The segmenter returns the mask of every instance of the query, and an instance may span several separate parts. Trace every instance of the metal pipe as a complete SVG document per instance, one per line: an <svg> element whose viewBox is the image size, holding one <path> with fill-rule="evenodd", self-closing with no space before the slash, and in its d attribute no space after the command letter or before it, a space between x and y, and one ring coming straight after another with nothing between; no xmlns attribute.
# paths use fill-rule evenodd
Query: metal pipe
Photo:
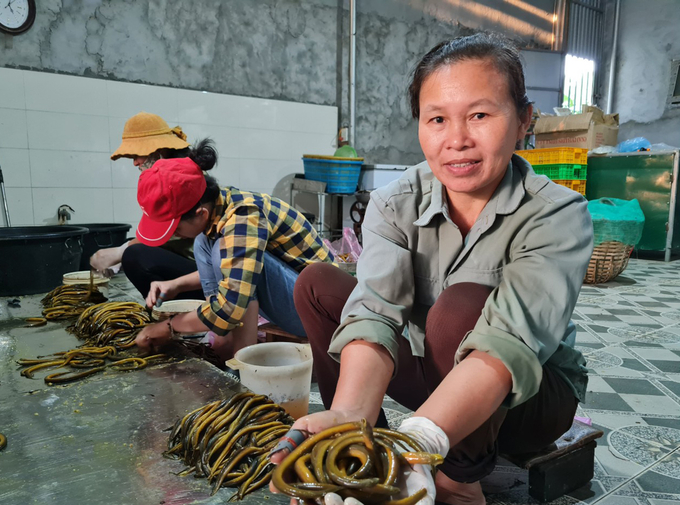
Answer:
<svg viewBox="0 0 680 505"><path fill-rule="evenodd" d="M610 60L609 76L607 98L607 106L606 113L611 114L613 109L614 97L615 70L616 64L619 25L620 7L620 0L616 0L615 7L615 11L614 30L612 46L612 52Z"/></svg>
<svg viewBox="0 0 680 505"><path fill-rule="evenodd" d="M349 56L349 124L348 139L351 146L356 147L355 142L356 104L356 0L350 0L349 10L350 8L350 33Z"/></svg>
<svg viewBox="0 0 680 505"><path fill-rule="evenodd" d="M11 228L11 223L6 194L3 176L1 166L0 168L0 188L2 193L2 197L4 206L4 210L7 226Z"/></svg>
<svg viewBox="0 0 680 505"><path fill-rule="evenodd" d="M552 51L562 51L563 47L565 21L563 15L563 5L565 0L554 0L553 7L553 42L551 47Z"/></svg>
<svg viewBox="0 0 680 505"><path fill-rule="evenodd" d="M565 1L562 6L562 37L561 46L559 49L565 57L568 52L570 41L573 34L571 24L572 24L571 19L572 14L569 2ZM562 70L564 73L564 64Z"/></svg>
<svg viewBox="0 0 680 505"><path fill-rule="evenodd" d="M557 52L564 52L566 47L566 41L568 37L567 32L568 26L566 12L566 0L554 0L553 15L553 30L554 40L551 49Z"/></svg>
<svg viewBox="0 0 680 505"><path fill-rule="evenodd" d="M591 13L586 9L582 9L584 17L584 44L583 51L587 59L592 59L592 55L590 51L591 31Z"/></svg>
<svg viewBox="0 0 680 505"><path fill-rule="evenodd" d="M596 51L597 43L597 32L598 22L601 18L601 14L594 11L590 13L591 21L590 38L590 42L591 60L596 61L597 59L597 49Z"/></svg>
<svg viewBox="0 0 680 505"><path fill-rule="evenodd" d="M680 159L680 152L675 151L674 158L672 176L670 200L668 222L664 260L665 262L669 262L671 259L675 221L676 206L677 206L676 190L678 182Z"/></svg>
<svg viewBox="0 0 680 505"><path fill-rule="evenodd" d="M584 30L582 10L579 6L575 6L574 11L574 19L576 30L576 34L574 42L574 51L572 54L580 58L583 57L582 51L583 43L583 36Z"/></svg>
<svg viewBox="0 0 680 505"><path fill-rule="evenodd" d="M579 12L578 6L571 6L570 15L570 21L572 24L572 37L570 41L569 49L568 53L576 57L579 57L578 48L580 41L579 36L580 38L579 28L580 30L579 21Z"/></svg>

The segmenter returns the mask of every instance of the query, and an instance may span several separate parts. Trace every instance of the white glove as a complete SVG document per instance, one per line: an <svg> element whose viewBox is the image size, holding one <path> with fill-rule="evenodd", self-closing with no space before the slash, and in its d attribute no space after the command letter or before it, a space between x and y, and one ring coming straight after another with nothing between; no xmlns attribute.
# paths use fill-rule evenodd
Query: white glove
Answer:
<svg viewBox="0 0 680 505"><path fill-rule="evenodd" d="M363 503L356 499L351 497L347 498L343 501L341 497L335 493L329 493L324 496L324 505L363 505Z"/></svg>
<svg viewBox="0 0 680 505"><path fill-rule="evenodd" d="M424 417L412 417L403 421L398 431L407 434L420 443L426 452L446 456L449 450L449 439L442 429L429 419ZM427 495L419 501L417 505L435 505L436 489L430 465L415 464L410 468L404 465L401 476L396 484L401 489L401 493L393 498L395 499L404 498L414 494L424 488L427 490ZM341 497L333 492L324 496L324 505L364 505L354 498L347 498L343 501Z"/></svg>

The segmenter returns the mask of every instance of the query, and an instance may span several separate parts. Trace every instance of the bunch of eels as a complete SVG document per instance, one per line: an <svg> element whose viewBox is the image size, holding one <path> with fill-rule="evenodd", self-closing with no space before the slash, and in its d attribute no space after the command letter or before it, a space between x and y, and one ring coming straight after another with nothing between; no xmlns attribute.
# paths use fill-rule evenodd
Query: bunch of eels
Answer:
<svg viewBox="0 0 680 505"><path fill-rule="evenodd" d="M84 310L76 322L69 329L76 337L85 340L85 345L95 347L113 346L119 349L125 349L134 346L136 334L151 321L146 308L135 302L108 302L91 306Z"/></svg>
<svg viewBox="0 0 680 505"><path fill-rule="evenodd" d="M216 493L222 486L239 488L228 501L240 500L249 493L269 483L273 467L268 458L269 453L281 437L289 430L293 420L282 408L265 396L247 392L234 394L230 399L214 401L187 414L177 422L171 431L165 456L182 460L188 467L177 475L184 476L194 473L198 477L206 477L212 485L212 494Z"/></svg>
<svg viewBox="0 0 680 505"><path fill-rule="evenodd" d="M66 372L51 373L44 378L45 384L50 385L62 384L75 381L97 374L106 370L125 371L138 370L144 368L152 362L168 362L168 355L159 354L142 358L138 357L130 357L118 356L116 347L110 346L103 347L83 347L33 359L21 359L16 362L24 368L20 375L29 378L34 378L34 373L39 370L49 369L66 368Z"/></svg>
<svg viewBox="0 0 680 505"><path fill-rule="evenodd" d="M422 489L405 498L395 498L402 491L396 485L400 471L405 465L422 464L431 465L434 473L436 466L444 461L440 455L425 452L419 442L407 435L391 430L371 427L366 421L338 425L314 435L303 442L277 466L272 475L272 482L277 489L287 495L303 501L321 500L326 493L335 492L343 498L353 497L365 504L410 505L418 503L426 494L426 490Z"/></svg>
<svg viewBox="0 0 680 505"><path fill-rule="evenodd" d="M108 301L94 284L94 280L92 272L91 272L89 285L84 284L62 285L49 292L41 301L44 308L42 312L45 322L48 320L63 320L75 318L82 314L85 309L93 305ZM32 320L27 320L30 326L41 326L41 318L29 318Z"/></svg>

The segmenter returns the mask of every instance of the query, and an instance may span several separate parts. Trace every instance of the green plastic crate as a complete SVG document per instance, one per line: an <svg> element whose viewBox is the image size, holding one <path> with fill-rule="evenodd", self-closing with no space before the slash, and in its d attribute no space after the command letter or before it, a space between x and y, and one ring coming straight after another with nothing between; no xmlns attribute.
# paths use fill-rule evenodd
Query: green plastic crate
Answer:
<svg viewBox="0 0 680 505"><path fill-rule="evenodd" d="M536 173L544 175L553 180L587 180L587 165L573 164L542 164L540 165L533 165L533 168Z"/></svg>

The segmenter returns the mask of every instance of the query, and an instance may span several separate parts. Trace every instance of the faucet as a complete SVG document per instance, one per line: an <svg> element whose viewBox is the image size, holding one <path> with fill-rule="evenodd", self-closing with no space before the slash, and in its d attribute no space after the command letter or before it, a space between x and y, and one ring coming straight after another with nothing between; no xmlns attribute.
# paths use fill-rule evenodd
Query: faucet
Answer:
<svg viewBox="0 0 680 505"><path fill-rule="evenodd" d="M75 212L73 208L66 204L58 206L57 214L58 220L58 224L63 225L67 221L71 220L71 213Z"/></svg>

